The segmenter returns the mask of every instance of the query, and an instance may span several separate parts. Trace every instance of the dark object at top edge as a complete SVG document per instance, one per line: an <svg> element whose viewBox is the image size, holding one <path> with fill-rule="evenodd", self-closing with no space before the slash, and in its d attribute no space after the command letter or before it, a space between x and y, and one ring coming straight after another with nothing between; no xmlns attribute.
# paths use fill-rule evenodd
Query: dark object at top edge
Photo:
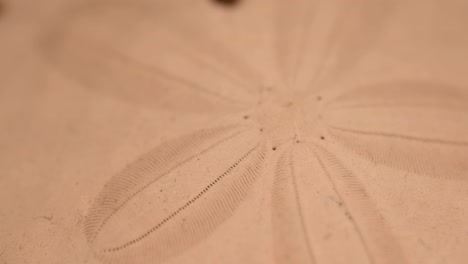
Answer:
<svg viewBox="0 0 468 264"><path fill-rule="evenodd" d="M233 7L237 5L242 1L240 0L213 0L211 1L219 5L221 5L227 7Z"/></svg>

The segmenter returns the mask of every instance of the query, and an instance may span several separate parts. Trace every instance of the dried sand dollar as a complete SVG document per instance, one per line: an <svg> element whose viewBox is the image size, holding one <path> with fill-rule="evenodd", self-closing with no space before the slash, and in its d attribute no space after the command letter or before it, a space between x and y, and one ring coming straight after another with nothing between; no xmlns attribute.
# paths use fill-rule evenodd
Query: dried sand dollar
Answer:
<svg viewBox="0 0 468 264"><path fill-rule="evenodd" d="M97 6L80 10L51 36L46 54L59 70L90 89L136 103L147 103L177 111L215 111L226 116L224 123L198 128L182 137L173 139L145 154L109 181L90 209L86 222L85 234L97 257L108 263L158 263L177 255L205 239L235 212L237 207L249 197L249 192L259 177L272 177L271 195L274 259L279 263L405 263L406 257L374 201L357 175L341 161L350 157L368 160L375 165L448 180L466 180L468 168L468 96L460 88L423 80L397 79L391 82L370 82L365 85L342 87L385 29L387 18L391 17L392 7L389 1L257 1L246 1L229 11L215 7L208 1L180 1L170 4ZM331 224L335 235L323 241ZM356 155L343 155L343 150Z"/></svg>

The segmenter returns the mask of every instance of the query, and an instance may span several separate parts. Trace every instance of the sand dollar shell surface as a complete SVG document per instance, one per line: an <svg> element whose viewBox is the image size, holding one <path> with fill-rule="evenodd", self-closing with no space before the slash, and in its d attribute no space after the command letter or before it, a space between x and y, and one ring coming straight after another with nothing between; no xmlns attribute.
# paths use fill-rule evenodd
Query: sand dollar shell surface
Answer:
<svg viewBox="0 0 468 264"><path fill-rule="evenodd" d="M368 189L367 171L384 171L401 180L402 174L429 179L466 184L468 177L468 99L465 84L456 85L425 79L394 76L391 80L365 77L358 69L375 57L372 53L386 33L397 6L396 1L311 1L251 0L226 8L207 1L175 1L156 3L146 2L97 5L78 10L47 40L50 44L45 53L58 70L86 88L136 105L143 103L178 113L195 112L202 115L208 111L225 117L225 121L206 127L198 127L181 137L169 140L130 164L106 184L89 210L84 231L91 249L103 263L159 263L171 259L202 243L215 232L249 199L259 178L269 178L267 207L256 210L270 212L272 249L270 260L276 263L407 263L411 258L401 242L401 235L390 225L379 196Z"/></svg>

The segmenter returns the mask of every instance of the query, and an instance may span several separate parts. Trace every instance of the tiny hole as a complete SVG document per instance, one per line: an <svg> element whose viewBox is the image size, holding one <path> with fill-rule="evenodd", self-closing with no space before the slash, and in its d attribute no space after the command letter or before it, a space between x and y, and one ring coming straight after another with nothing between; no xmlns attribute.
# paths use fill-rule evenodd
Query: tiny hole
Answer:
<svg viewBox="0 0 468 264"><path fill-rule="evenodd" d="M276 147L273 147L272 150L275 151L276 149Z"/></svg>
<svg viewBox="0 0 468 264"><path fill-rule="evenodd" d="M320 137L321 140L325 140L325 137L323 136Z"/></svg>

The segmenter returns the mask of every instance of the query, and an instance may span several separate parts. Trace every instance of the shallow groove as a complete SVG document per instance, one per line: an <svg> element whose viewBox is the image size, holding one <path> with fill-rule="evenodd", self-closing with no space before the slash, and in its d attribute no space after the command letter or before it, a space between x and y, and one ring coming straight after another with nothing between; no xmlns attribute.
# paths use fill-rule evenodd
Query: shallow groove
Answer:
<svg viewBox="0 0 468 264"><path fill-rule="evenodd" d="M213 64L214 63L207 58L207 54L211 54L204 51L200 52L203 54L196 54L198 53L193 51L194 55L189 48L178 46L177 50L178 54L182 54L186 57L208 70L213 72L215 74L222 76L226 79L238 84L241 87L247 88L249 90L256 86L252 84L238 76L233 75L226 72L221 69L217 68L217 65ZM222 61L226 64L226 60L214 60L218 62ZM177 44L174 44L173 48L175 48ZM196 47L200 50L203 48ZM228 67L230 66L226 65Z"/></svg>
<svg viewBox="0 0 468 264"><path fill-rule="evenodd" d="M435 109L447 110L465 113L468 112L468 109L465 107L460 106L460 107L450 105L434 104L425 103L423 104L412 102L408 102L407 104L397 103L399 104L393 103L388 103L380 102L382 103L364 104L344 104L334 107L329 107L327 111L340 111L354 109L388 108L391 109L396 108L394 107L409 109L422 109L420 110ZM333 102L330 104L333 105Z"/></svg>
<svg viewBox="0 0 468 264"><path fill-rule="evenodd" d="M375 136L391 138L407 140L416 141L423 143L434 143L446 145L452 145L456 147L468 147L468 142L462 141L453 141L434 138L425 138L401 134L391 133L372 131L366 131L350 129L334 126L328 126L329 128L340 131L354 134Z"/></svg>
<svg viewBox="0 0 468 264"><path fill-rule="evenodd" d="M303 236L305 241L309 259L310 259L311 263L315 263L315 259L312 248L310 240L308 234L302 207L301 200L299 194L297 183L296 175L295 175L293 162L292 157L292 152L291 154L290 152L288 165L290 170L292 183L295 196L295 200L298 211L301 227L303 231Z"/></svg>
<svg viewBox="0 0 468 264"><path fill-rule="evenodd" d="M154 65L148 65L138 61L130 57L126 56L115 50L98 46L95 42L94 44L95 46L100 48L100 52L109 52L113 56L115 61L117 59L123 62L123 64L134 64L140 67L140 69L149 73L158 75L162 78L181 85L187 89L193 89L205 94L216 97L224 101L235 104L246 105L246 103L238 101L224 95L218 93L214 91L201 86L190 81L164 71Z"/></svg>

